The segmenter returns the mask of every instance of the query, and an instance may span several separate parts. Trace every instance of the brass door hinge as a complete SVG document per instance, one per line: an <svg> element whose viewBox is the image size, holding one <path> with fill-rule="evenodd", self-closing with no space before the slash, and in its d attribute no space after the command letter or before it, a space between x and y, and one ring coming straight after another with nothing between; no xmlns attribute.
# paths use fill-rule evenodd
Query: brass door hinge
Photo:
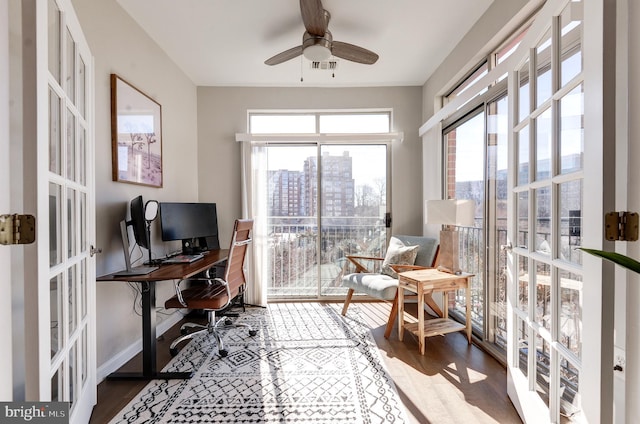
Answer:
<svg viewBox="0 0 640 424"><path fill-rule="evenodd" d="M32 215L5 214L7 215L0 215L0 245L29 244L35 242L35 217Z"/></svg>
<svg viewBox="0 0 640 424"><path fill-rule="evenodd" d="M617 240L622 241L638 241L639 223L639 217L638 213L632 212L610 212L605 215L605 236L606 240L613 241Z"/></svg>

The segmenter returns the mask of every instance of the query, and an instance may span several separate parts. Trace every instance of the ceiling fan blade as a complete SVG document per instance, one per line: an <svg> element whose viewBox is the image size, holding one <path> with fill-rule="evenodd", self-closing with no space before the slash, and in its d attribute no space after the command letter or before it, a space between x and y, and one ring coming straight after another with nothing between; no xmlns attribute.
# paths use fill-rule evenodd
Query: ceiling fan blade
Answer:
<svg viewBox="0 0 640 424"><path fill-rule="evenodd" d="M302 45L300 45L287 50L280 53L268 59L263 62L267 65L276 65L284 62L294 58L301 55L303 51Z"/></svg>
<svg viewBox="0 0 640 424"><path fill-rule="evenodd" d="M300 6L302 19L306 30L310 35L324 36L328 24L324 9L320 0L300 0Z"/></svg>
<svg viewBox="0 0 640 424"><path fill-rule="evenodd" d="M348 43L337 41L333 41L331 51L334 56L347 60L364 64L373 64L377 61L379 57L376 53L361 47Z"/></svg>

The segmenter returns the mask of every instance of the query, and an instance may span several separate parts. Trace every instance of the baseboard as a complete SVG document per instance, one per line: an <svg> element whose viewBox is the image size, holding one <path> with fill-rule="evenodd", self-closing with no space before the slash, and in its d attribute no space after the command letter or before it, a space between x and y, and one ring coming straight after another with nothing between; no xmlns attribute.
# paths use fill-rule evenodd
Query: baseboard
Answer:
<svg viewBox="0 0 640 424"><path fill-rule="evenodd" d="M97 382L98 384L104 380L111 373L116 371L136 355L142 351L142 340L140 339L121 351L103 364L97 368ZM181 320L183 319L183 314L178 311L167 317L157 324L156 329L156 337L159 337Z"/></svg>

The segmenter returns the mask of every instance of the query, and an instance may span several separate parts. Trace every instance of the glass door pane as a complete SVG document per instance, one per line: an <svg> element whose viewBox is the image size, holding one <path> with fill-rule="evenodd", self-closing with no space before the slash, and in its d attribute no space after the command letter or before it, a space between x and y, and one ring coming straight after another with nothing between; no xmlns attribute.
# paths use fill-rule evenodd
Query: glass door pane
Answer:
<svg viewBox="0 0 640 424"><path fill-rule="evenodd" d="M445 143L447 155L446 167L447 173L446 198L453 199L470 199L476 202L476 218L474 227L458 227L460 244L460 265L463 271L475 274L471 282L471 315L474 332L483 336L484 332L485 278L485 221L483 212L485 208L485 156L486 148L485 125L485 112L481 109L472 116L466 119L445 134ZM449 310L460 319L464 320L466 307L465 290L458 290L454 296L449 296Z"/></svg>
<svg viewBox="0 0 640 424"><path fill-rule="evenodd" d="M341 286L343 271L347 264L346 255L353 254L378 257L386 251L387 235L384 219L387 208L387 145L326 145L321 147L320 214L321 218L320 249L320 296L345 295L347 290Z"/></svg>
<svg viewBox="0 0 640 424"><path fill-rule="evenodd" d="M267 164L268 186L267 204L269 249L268 272L268 297L304 297L315 296L317 292L317 257L318 229L317 206L317 145L304 145L296 146L267 146Z"/></svg>
<svg viewBox="0 0 640 424"><path fill-rule="evenodd" d="M485 341L491 343L502 353L506 352L507 322L506 308L507 304L506 251L501 247L507 245L507 221L508 133L508 107L507 96L488 103L486 108L487 118L487 195L486 218L487 236L487 304L485 308L487 319L485 325Z"/></svg>

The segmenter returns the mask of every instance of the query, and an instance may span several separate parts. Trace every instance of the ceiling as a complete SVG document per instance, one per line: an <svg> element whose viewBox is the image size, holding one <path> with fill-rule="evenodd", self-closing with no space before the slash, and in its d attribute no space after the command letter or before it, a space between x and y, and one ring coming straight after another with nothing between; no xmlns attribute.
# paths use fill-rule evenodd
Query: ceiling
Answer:
<svg viewBox="0 0 640 424"><path fill-rule="evenodd" d="M323 0L322 4L331 14L329 25L334 40L355 44L375 52L381 57L374 65L363 65L339 59L336 71L311 69L310 62L299 57L275 66L264 65L265 60L278 53L301 44L304 28L300 13L299 0L116 0L125 10L187 75L197 86L419 86L423 84L494 0Z"/></svg>

